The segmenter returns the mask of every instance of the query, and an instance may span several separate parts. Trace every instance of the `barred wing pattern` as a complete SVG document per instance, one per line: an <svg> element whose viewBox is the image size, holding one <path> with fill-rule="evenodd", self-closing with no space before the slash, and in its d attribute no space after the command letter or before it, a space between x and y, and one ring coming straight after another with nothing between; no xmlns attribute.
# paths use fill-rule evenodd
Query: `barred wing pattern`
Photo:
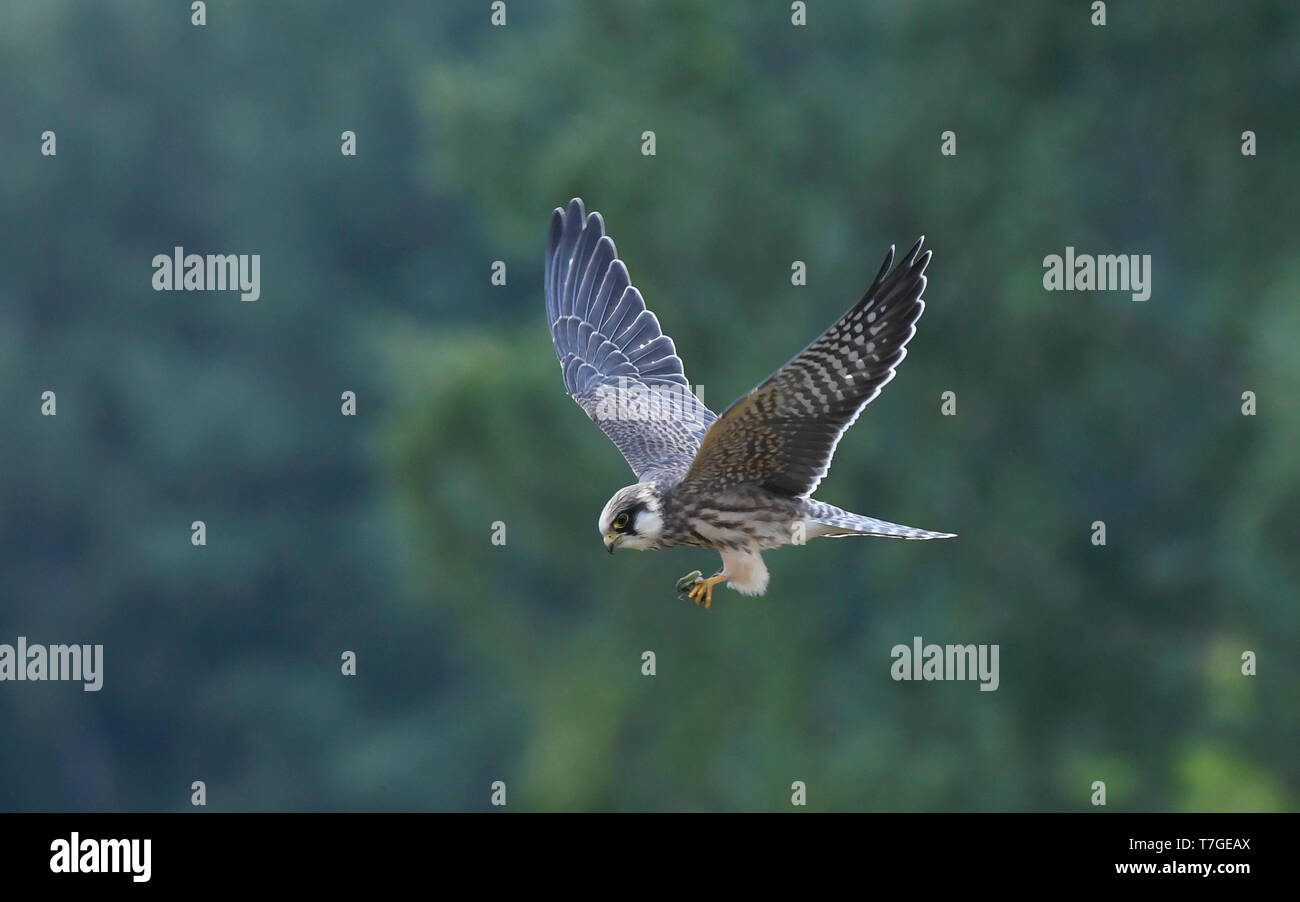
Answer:
<svg viewBox="0 0 1300 902"><path fill-rule="evenodd" d="M545 268L547 315L566 390L619 449L640 481L680 477L690 466L715 415L693 396L672 339L663 334L655 315L647 310L597 212L585 216L582 200L574 198L565 209L555 208L551 224Z"/></svg>
<svg viewBox="0 0 1300 902"><path fill-rule="evenodd" d="M744 483L754 483L790 496L809 496L827 473L838 440L868 404L893 377L924 308L925 269L932 254L920 253L923 237L891 273L894 251L892 246L878 275L862 299L818 339L722 414L709 430L683 484L699 489L716 491Z"/></svg>

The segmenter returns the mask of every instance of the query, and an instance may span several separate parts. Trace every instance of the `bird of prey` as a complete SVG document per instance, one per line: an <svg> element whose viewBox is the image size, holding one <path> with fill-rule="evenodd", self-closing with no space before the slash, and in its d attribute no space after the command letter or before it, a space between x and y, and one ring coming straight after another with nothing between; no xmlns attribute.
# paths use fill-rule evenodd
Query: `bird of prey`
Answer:
<svg viewBox="0 0 1300 902"><path fill-rule="evenodd" d="M837 443L862 410L893 377L921 314L930 252L921 253L922 237L892 271L893 246L865 296L816 340L718 417L691 392L674 345L633 285L598 212L587 214L578 198L553 212L545 268L547 315L566 390L623 454L639 481L616 492L600 513L597 526L611 555L616 547L643 550L682 546L708 547L720 551L723 569L706 579L696 570L678 581L677 590L709 608L715 586L724 581L744 595L762 595L770 582L762 551L822 536L868 535L912 539L953 537L855 514L810 497L827 473Z"/></svg>

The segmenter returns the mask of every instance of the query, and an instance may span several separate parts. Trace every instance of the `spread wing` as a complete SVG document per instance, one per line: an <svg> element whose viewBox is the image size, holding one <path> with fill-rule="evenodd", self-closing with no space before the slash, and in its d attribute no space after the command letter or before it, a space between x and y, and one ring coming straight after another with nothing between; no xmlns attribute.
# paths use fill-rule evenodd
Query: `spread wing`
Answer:
<svg viewBox="0 0 1300 902"><path fill-rule="evenodd" d="M547 315L566 390L618 448L641 481L684 473L694 459L704 434L717 417L693 395L671 338L663 334L658 322L631 281L598 212L585 215L581 199L574 198L565 210L557 207L552 218L545 268Z"/></svg>
<svg viewBox="0 0 1300 902"><path fill-rule="evenodd" d="M931 252L920 253L923 237L892 272L893 247L871 287L857 304L808 347L723 413L709 430L683 483L709 487L715 490L743 483L756 483L778 492L800 496L811 495L826 474L839 438L894 375L924 307L921 297L927 281L924 274Z"/></svg>

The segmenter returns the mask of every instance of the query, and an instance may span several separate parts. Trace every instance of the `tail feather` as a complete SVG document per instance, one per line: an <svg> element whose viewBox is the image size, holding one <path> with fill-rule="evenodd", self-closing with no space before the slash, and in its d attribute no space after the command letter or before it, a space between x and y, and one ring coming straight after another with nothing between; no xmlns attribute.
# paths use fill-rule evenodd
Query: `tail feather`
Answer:
<svg viewBox="0 0 1300 902"><path fill-rule="evenodd" d="M807 533L809 538L818 536L837 537L856 535L866 535L918 540L953 538L956 534L930 531L863 516L846 511L825 503L809 500L806 518L812 526Z"/></svg>

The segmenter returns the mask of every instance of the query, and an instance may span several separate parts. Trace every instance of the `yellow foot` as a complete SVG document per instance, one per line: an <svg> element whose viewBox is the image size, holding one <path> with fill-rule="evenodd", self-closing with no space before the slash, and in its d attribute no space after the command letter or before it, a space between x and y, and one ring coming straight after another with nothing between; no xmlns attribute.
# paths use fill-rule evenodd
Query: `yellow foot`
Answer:
<svg viewBox="0 0 1300 902"><path fill-rule="evenodd" d="M706 579L699 579L689 588L688 595L698 605L702 604L706 609L711 606L713 588L727 578L720 573Z"/></svg>

